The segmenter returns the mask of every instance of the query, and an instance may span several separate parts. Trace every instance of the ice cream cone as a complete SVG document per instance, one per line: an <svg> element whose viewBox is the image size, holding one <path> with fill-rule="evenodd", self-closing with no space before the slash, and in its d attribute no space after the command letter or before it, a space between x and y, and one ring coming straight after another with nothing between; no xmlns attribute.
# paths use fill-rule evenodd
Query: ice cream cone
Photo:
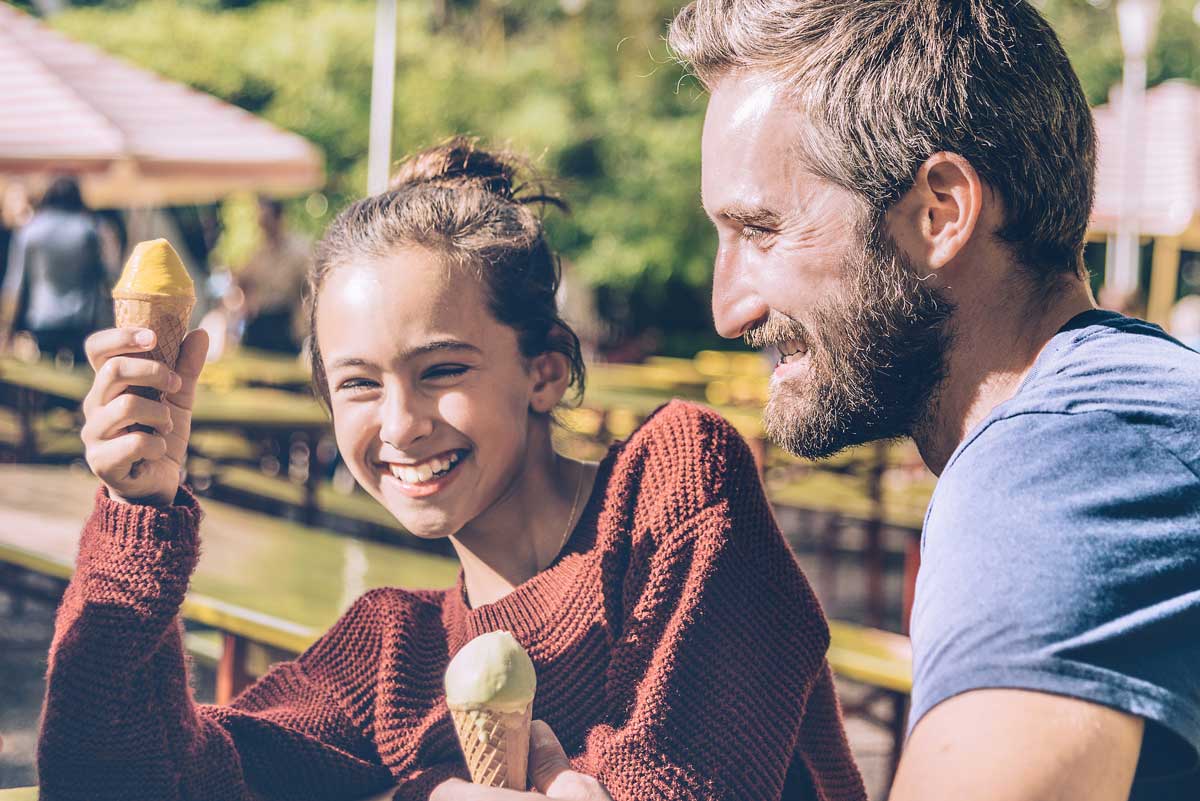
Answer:
<svg viewBox="0 0 1200 801"><path fill-rule="evenodd" d="M473 782L481 785L523 791L527 789L527 773L532 715L532 704L521 711L494 710L483 707L450 705L451 715Z"/></svg>
<svg viewBox="0 0 1200 801"><path fill-rule="evenodd" d="M156 347L151 351L131 355L158 361L174 369L195 301L194 287L177 254L165 239L140 243L134 250L113 293L115 322L118 327L141 327L153 330L157 338ZM162 393L145 387L132 387L130 391L144 397L159 399Z"/></svg>
<svg viewBox="0 0 1200 801"><path fill-rule="evenodd" d="M536 672L530 657L510 632L498 631L478 636L462 647L449 664L445 675L446 699L473 783L521 791L526 790L533 703L536 691Z"/></svg>

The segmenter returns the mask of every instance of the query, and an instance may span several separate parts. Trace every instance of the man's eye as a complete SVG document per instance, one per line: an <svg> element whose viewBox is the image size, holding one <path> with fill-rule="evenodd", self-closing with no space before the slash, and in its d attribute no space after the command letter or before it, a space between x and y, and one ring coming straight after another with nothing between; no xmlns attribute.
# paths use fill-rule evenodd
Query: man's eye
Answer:
<svg viewBox="0 0 1200 801"><path fill-rule="evenodd" d="M461 376L470 369L467 365L451 364L447 365L439 365L431 368L423 374L422 378L426 380L433 380L446 379Z"/></svg>
<svg viewBox="0 0 1200 801"><path fill-rule="evenodd" d="M771 232L766 229L760 227L749 225L745 225L740 229L739 236L743 239L750 241L759 241L769 236Z"/></svg>

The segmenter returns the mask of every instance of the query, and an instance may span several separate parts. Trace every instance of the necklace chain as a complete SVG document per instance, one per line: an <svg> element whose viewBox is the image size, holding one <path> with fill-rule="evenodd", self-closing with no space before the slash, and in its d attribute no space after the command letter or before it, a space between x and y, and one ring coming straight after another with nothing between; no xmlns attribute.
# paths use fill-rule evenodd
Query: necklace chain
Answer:
<svg viewBox="0 0 1200 801"><path fill-rule="evenodd" d="M575 518L581 494L586 465L581 463L579 466L579 477L577 481L574 498L569 516L568 515L566 526L561 538L560 544L557 552L555 558L560 554L565 546L574 527Z"/></svg>

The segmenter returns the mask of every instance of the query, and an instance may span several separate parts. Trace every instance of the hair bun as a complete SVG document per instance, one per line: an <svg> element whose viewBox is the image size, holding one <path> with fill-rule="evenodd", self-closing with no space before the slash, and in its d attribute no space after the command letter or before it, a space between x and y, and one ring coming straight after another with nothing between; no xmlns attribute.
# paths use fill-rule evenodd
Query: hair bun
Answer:
<svg viewBox="0 0 1200 801"><path fill-rule="evenodd" d="M456 136L441 144L409 156L399 164L389 184L391 189L423 184L457 186L473 183L494 194L510 199L514 197L516 175L523 167L517 156L503 152L495 153L479 148L475 137Z"/></svg>
<svg viewBox="0 0 1200 801"><path fill-rule="evenodd" d="M523 205L553 206L566 211L568 206L551 189L548 183L526 159L508 150L490 151L479 147L477 138L460 135L408 157L399 163L389 183L389 189L394 190L422 185L455 188L477 187L502 198ZM523 177L521 184L516 182Z"/></svg>

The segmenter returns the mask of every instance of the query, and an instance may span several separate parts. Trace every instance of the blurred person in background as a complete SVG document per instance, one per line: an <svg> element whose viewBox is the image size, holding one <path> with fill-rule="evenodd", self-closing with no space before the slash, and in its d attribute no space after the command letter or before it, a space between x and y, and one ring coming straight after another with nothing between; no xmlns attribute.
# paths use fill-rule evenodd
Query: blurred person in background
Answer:
<svg viewBox="0 0 1200 801"><path fill-rule="evenodd" d="M244 295L245 326L241 341L246 347L297 355L306 333L302 310L305 281L312 262L312 242L302 235L288 230L281 201L260 196L258 203L258 217L262 238L258 248L237 275L239 287Z"/></svg>
<svg viewBox="0 0 1200 801"><path fill-rule="evenodd" d="M54 358L68 353L76 363L85 361L84 341L89 333L112 324L112 307L109 284L102 258L98 227L82 198L77 181L71 177L59 177L50 184L30 222L15 234L9 249L8 267L0 297L0 330L5 341L13 331L27 331L35 338L41 356Z"/></svg>
<svg viewBox="0 0 1200 801"><path fill-rule="evenodd" d="M1170 333L1184 344L1193 349L1200 351L1200 295L1193 294L1180 299L1173 307L1168 325Z"/></svg>
<svg viewBox="0 0 1200 801"><path fill-rule="evenodd" d="M14 182L7 185L0 200L0 286L7 271L8 255L13 237L17 231L29 221L33 213L25 186L20 183Z"/></svg>

